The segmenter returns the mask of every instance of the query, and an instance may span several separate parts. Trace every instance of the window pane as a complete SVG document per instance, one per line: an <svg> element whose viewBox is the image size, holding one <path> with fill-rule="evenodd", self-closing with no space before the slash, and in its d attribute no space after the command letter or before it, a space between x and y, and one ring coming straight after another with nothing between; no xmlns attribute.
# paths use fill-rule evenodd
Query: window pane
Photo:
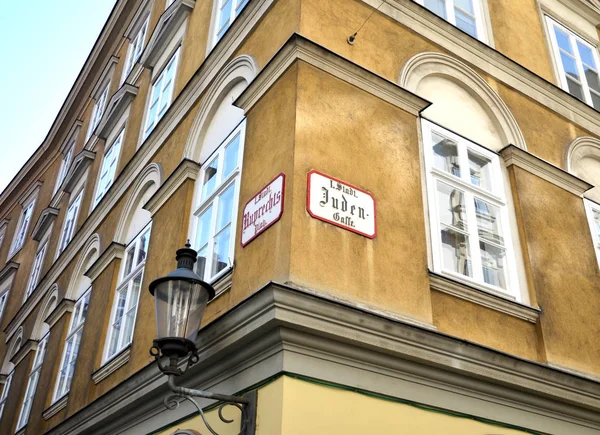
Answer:
<svg viewBox="0 0 600 435"><path fill-rule="evenodd" d="M480 250L482 261L482 268L484 280L487 284L489 284L506 289L506 279L505 256L505 249L500 248L480 240Z"/></svg>
<svg viewBox="0 0 600 435"><path fill-rule="evenodd" d="M467 228L467 221L464 194L459 190L453 188L443 183L438 183L438 208L440 223L464 230Z"/></svg>
<svg viewBox="0 0 600 435"><path fill-rule="evenodd" d="M578 73L576 64L575 59L568 55L563 52L560 53L564 71L567 77L571 77L579 81L580 81L579 73Z"/></svg>
<svg viewBox="0 0 600 435"><path fill-rule="evenodd" d="M229 21L231 14L232 0L225 0L221 7L219 25L218 27L219 31L219 38L223 34L229 25Z"/></svg>
<svg viewBox="0 0 600 435"><path fill-rule="evenodd" d="M461 233L446 227L441 229L442 251L443 268L468 276L472 276L471 256L469 248L469 244L468 237Z"/></svg>
<svg viewBox="0 0 600 435"><path fill-rule="evenodd" d="M212 204L198 219L198 224L196 238L196 245L197 249L202 249L208 242L210 231L210 224L212 213Z"/></svg>
<svg viewBox="0 0 600 435"><path fill-rule="evenodd" d="M140 289L142 278L142 271L135 276L131 285L131 293L127 309L128 311L137 307Z"/></svg>
<svg viewBox="0 0 600 435"><path fill-rule="evenodd" d="M212 193L216 185L218 166L218 157L211 162L204 172L204 177L202 191L202 199L206 198L206 197Z"/></svg>
<svg viewBox="0 0 600 435"><path fill-rule="evenodd" d="M126 289L122 290L123 291L118 292L117 297L118 298L116 308L115 316L115 320L119 320L123 315L125 307L126 300L126 296L127 294Z"/></svg>
<svg viewBox="0 0 600 435"><path fill-rule="evenodd" d="M569 92L570 94L582 101L585 102L583 94L582 86L579 84L568 78L567 77L567 81Z"/></svg>
<svg viewBox="0 0 600 435"><path fill-rule="evenodd" d="M492 191L492 165L490 160L484 157L472 152L469 149L468 154L470 175L470 179L472 184L483 188Z"/></svg>
<svg viewBox="0 0 600 435"><path fill-rule="evenodd" d="M118 340L121 329L121 320L118 320L112 327L112 331L110 339L110 345L108 355L111 356L115 354L117 350Z"/></svg>
<svg viewBox="0 0 600 435"><path fill-rule="evenodd" d="M218 232L227 225L231 222L232 217L233 203L235 188L235 182L224 192L219 196L219 207L218 211L217 218L216 232Z"/></svg>
<svg viewBox="0 0 600 435"><path fill-rule="evenodd" d="M573 55L573 51L569 39L568 35L558 28L559 27L554 26L554 29L558 45L561 49Z"/></svg>
<svg viewBox="0 0 600 435"><path fill-rule="evenodd" d="M126 276L130 273L131 273L133 266L135 251L135 246L129 249L126 254L126 263L124 272L124 276Z"/></svg>
<svg viewBox="0 0 600 435"><path fill-rule="evenodd" d="M460 168L459 164L457 143L449 139L444 138L433 132L432 137L434 145L433 147L434 155L434 167L454 175L460 178Z"/></svg>
<svg viewBox="0 0 600 435"><path fill-rule="evenodd" d="M500 219L500 213L499 208L475 197L474 201L477 221L478 233L479 237L498 244L503 244L504 242L501 232Z"/></svg>
<svg viewBox="0 0 600 435"><path fill-rule="evenodd" d="M584 74L589 87L594 90L598 92L600 92L600 84L598 76L598 73L594 70L585 65L584 66Z"/></svg>
<svg viewBox="0 0 600 435"><path fill-rule="evenodd" d="M472 36L477 38L477 32L475 18L467 14L460 10L456 9L455 10L456 26L460 29Z"/></svg>
<svg viewBox="0 0 600 435"><path fill-rule="evenodd" d="M593 92L591 92L592 104L595 109L599 111L600 111L600 96L599 96Z"/></svg>
<svg viewBox="0 0 600 435"><path fill-rule="evenodd" d="M580 56L583 63L597 70L597 66L593 56L593 54L590 48L579 41L577 41L577 45Z"/></svg>
<svg viewBox="0 0 600 435"><path fill-rule="evenodd" d="M205 278L206 266L208 259L208 247L206 246L198 252L197 263L196 261L195 270L196 274L202 278Z"/></svg>
<svg viewBox="0 0 600 435"><path fill-rule="evenodd" d="M472 15L474 15L473 3L472 0L454 0L454 4L458 7Z"/></svg>
<svg viewBox="0 0 600 435"><path fill-rule="evenodd" d="M225 151L224 163L223 174L223 178L227 177L238 165L238 158L239 144L240 138L238 134L231 142L227 147Z"/></svg>
<svg viewBox="0 0 600 435"><path fill-rule="evenodd" d="M446 19L445 1L443 0L425 0L424 2L424 6L431 11L437 15L445 19Z"/></svg>
<svg viewBox="0 0 600 435"><path fill-rule="evenodd" d="M149 231L148 231L141 236L138 246L138 253L136 261L136 265L138 265L144 261L145 261L147 255L147 251L149 238Z"/></svg>
<svg viewBox="0 0 600 435"><path fill-rule="evenodd" d="M236 16L238 15L248 2L250 0L238 0L238 3L236 7Z"/></svg>
<svg viewBox="0 0 600 435"><path fill-rule="evenodd" d="M231 227L229 226L224 230L217 236L215 237L215 241L214 256L215 260L213 264L213 271L212 275L216 274L220 271L226 268L229 264L230 231Z"/></svg>

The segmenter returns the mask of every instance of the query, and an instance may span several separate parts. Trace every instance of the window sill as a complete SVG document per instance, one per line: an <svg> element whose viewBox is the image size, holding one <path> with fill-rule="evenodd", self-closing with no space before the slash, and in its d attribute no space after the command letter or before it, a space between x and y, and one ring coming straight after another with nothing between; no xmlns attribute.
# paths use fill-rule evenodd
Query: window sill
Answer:
<svg viewBox="0 0 600 435"><path fill-rule="evenodd" d="M63 409L66 408L68 397L68 393L67 393L57 400L49 407L45 409L42 413L42 415L45 420L49 420L53 416L55 415Z"/></svg>
<svg viewBox="0 0 600 435"><path fill-rule="evenodd" d="M212 282L210 283L213 287L215 291L215 296L209 303L213 301L221 295L231 289L232 283L233 267L228 267L230 268L225 269L225 272Z"/></svg>
<svg viewBox="0 0 600 435"><path fill-rule="evenodd" d="M27 425L24 425L24 426L20 428L15 431L15 435L22 435L26 433L26 431Z"/></svg>
<svg viewBox="0 0 600 435"><path fill-rule="evenodd" d="M109 360L105 362L102 366L93 373L92 374L92 379L95 385L99 383L117 370L128 362L130 358L131 348L131 344L124 349Z"/></svg>
<svg viewBox="0 0 600 435"><path fill-rule="evenodd" d="M509 298L494 294L485 290L479 289L452 279L430 271L429 273L431 289L457 297L468 301L512 316L535 324L538 321L541 310L538 308L519 303Z"/></svg>

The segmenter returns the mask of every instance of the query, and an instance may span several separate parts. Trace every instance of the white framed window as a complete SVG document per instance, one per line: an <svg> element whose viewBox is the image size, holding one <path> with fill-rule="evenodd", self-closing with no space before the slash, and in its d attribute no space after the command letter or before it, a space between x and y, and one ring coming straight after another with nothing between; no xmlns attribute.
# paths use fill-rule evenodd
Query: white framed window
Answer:
<svg viewBox="0 0 600 435"><path fill-rule="evenodd" d="M5 308L9 292L10 289L8 287L5 291L0 294L0 318L1 320L4 309Z"/></svg>
<svg viewBox="0 0 600 435"><path fill-rule="evenodd" d="M6 230L7 225L5 225L1 228L0 229L0 249L1 249L5 238Z"/></svg>
<svg viewBox="0 0 600 435"><path fill-rule="evenodd" d="M69 206L67 212L63 226L59 243L58 253L60 254L66 247L72 239L74 232L77 218L78 214L80 208L83 195L83 189L81 189Z"/></svg>
<svg viewBox="0 0 600 435"><path fill-rule="evenodd" d="M87 315L91 290L91 286L83 293L75 303L73 313L71 317L70 324L62 355L58 377L53 395L53 403L68 393L70 388L83 331L83 328Z"/></svg>
<svg viewBox="0 0 600 435"><path fill-rule="evenodd" d="M24 301L26 301L34 290L38 284L47 248L48 244L48 240L44 240L37 252L33 263L30 276L25 294Z"/></svg>
<svg viewBox="0 0 600 435"><path fill-rule="evenodd" d="M598 262L600 267L600 205L587 199L584 199L585 203L586 210L593 242L595 249Z"/></svg>
<svg viewBox="0 0 600 435"><path fill-rule="evenodd" d="M57 181L54 190L54 194L59 189L63 182L67 174L71 164L74 152L75 144L75 138L72 138L66 148L62 155L61 164L57 178Z"/></svg>
<svg viewBox="0 0 600 435"><path fill-rule="evenodd" d="M94 207L99 203L102 198L110 188L114 180L121 146L123 140L125 128L123 128L106 153L103 160L95 196L94 199Z"/></svg>
<svg viewBox="0 0 600 435"><path fill-rule="evenodd" d="M14 373L14 368L8 375L5 382L4 387L0 396L0 419L1 419L6 403L11 385L12 378Z"/></svg>
<svg viewBox="0 0 600 435"><path fill-rule="evenodd" d="M105 351L104 362L110 359L119 353L132 342L136 317L148 246L151 230L151 224L148 224L128 245L125 250L125 254L121 264L121 275L114 300L108 334L108 339Z"/></svg>
<svg viewBox="0 0 600 435"><path fill-rule="evenodd" d="M561 87L575 97L600 111L600 83L599 68L600 64L597 48L547 15L546 20L549 31L553 54L558 70Z"/></svg>
<svg viewBox="0 0 600 435"><path fill-rule="evenodd" d="M167 110L170 105L173 94L175 79L180 48L178 48L168 62L166 66L158 76L152 86L144 131L144 139L148 136Z"/></svg>
<svg viewBox="0 0 600 435"><path fill-rule="evenodd" d="M40 375L41 369L43 362L50 333L49 330L40 341L37 348L34 359L32 368L29 377L25 394L21 408L16 429L18 430L22 428L27 424L29 417L35 394Z"/></svg>
<svg viewBox="0 0 600 435"><path fill-rule="evenodd" d="M193 230L194 249L198 250L198 260L196 264L196 273L206 281L214 281L232 265L235 240L241 168L242 163L245 132L245 122L242 122L215 151L202 167L197 187L197 203L194 210L195 226Z"/></svg>
<svg viewBox="0 0 600 435"><path fill-rule="evenodd" d="M19 221L17 228L10 251L9 256L10 257L15 253L21 249L24 243L27 233L30 222L32 218L33 209L35 204L35 198L31 200L24 206L20 216Z"/></svg>
<svg viewBox="0 0 600 435"><path fill-rule="evenodd" d="M420 4L440 17L444 19L471 36L484 42L488 39L485 28L484 21L484 11L482 2L487 0L415 0Z"/></svg>
<svg viewBox="0 0 600 435"><path fill-rule="evenodd" d="M110 80L104 87L97 99L94 105L89 127L86 137L86 141L91 137L95 129L98 125L102 119L107 102L108 98L108 94L110 86Z"/></svg>
<svg viewBox="0 0 600 435"><path fill-rule="evenodd" d="M520 300L517 271L511 235L508 209L500 160L498 155L427 120L422 120L425 162L434 271L493 292L504 294Z"/></svg>
<svg viewBox="0 0 600 435"><path fill-rule="evenodd" d="M249 0L216 0L216 8L215 27L213 46L218 42L228 29L236 18L247 4Z"/></svg>
<svg viewBox="0 0 600 435"><path fill-rule="evenodd" d="M138 61L143 50L148 27L149 20L149 16L147 16L143 23L131 41L129 45L124 71L123 80L127 77L132 70L136 63Z"/></svg>

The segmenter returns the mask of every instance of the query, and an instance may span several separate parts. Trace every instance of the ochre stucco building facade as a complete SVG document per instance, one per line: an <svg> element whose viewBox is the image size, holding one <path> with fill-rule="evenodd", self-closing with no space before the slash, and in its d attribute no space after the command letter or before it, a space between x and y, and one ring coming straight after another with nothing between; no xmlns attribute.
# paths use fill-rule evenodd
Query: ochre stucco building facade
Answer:
<svg viewBox="0 0 600 435"><path fill-rule="evenodd" d="M171 434L182 428L208 433L188 402L173 411L165 408L166 380L147 353L156 335L154 305L148 283L174 269L174 252L189 240L202 259L198 271L218 292L208 305L199 334L200 360L178 383L228 394L255 394L254 422L246 434L591 434L600 432L600 110L599 48L600 3L594 0L449 0L441 1L385 0L119 0L44 142L0 196L1 417L0 433ZM279 174L285 174L280 214L247 243L242 243L244 207ZM315 172L345 188L347 205L334 207L310 175ZM221 423L213 407L206 414L219 433L239 433L239 416L229 407L234 423ZM323 205L311 205L310 196L322 195Z"/></svg>

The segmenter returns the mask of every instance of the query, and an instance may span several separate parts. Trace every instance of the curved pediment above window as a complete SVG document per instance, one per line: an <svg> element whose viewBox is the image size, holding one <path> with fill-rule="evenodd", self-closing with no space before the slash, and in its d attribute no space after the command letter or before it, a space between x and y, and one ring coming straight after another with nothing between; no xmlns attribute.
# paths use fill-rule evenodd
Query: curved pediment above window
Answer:
<svg viewBox="0 0 600 435"><path fill-rule="evenodd" d="M0 283L4 282L7 278L11 276L19 268L20 264L12 261L9 261L0 271Z"/></svg>
<svg viewBox="0 0 600 435"><path fill-rule="evenodd" d="M116 125L119 120L137 94L138 88L130 84L124 84L113 96L110 100L106 109L105 114L98 126L96 132L97 136L105 140L109 134Z"/></svg>
<svg viewBox="0 0 600 435"><path fill-rule="evenodd" d="M586 192L585 196L599 203L600 203L600 140L593 137L578 137L569 144L566 151L565 157L567 169L569 172L585 180L595 187Z"/></svg>
<svg viewBox="0 0 600 435"><path fill-rule="evenodd" d="M63 190L67 193L71 193L77 184L82 175L84 174L88 167L93 161L96 154L93 152L88 150L84 150L75 156L75 157L67 175L63 183Z"/></svg>
<svg viewBox="0 0 600 435"><path fill-rule="evenodd" d="M178 30L195 6L196 0L175 0L165 11L161 16L142 56L141 60L141 64L148 68L153 68Z"/></svg>
<svg viewBox="0 0 600 435"><path fill-rule="evenodd" d="M52 224L58 215L59 209L51 207L47 207L42 211L34 228L32 232L32 236L33 240L40 241L48 229Z"/></svg>

